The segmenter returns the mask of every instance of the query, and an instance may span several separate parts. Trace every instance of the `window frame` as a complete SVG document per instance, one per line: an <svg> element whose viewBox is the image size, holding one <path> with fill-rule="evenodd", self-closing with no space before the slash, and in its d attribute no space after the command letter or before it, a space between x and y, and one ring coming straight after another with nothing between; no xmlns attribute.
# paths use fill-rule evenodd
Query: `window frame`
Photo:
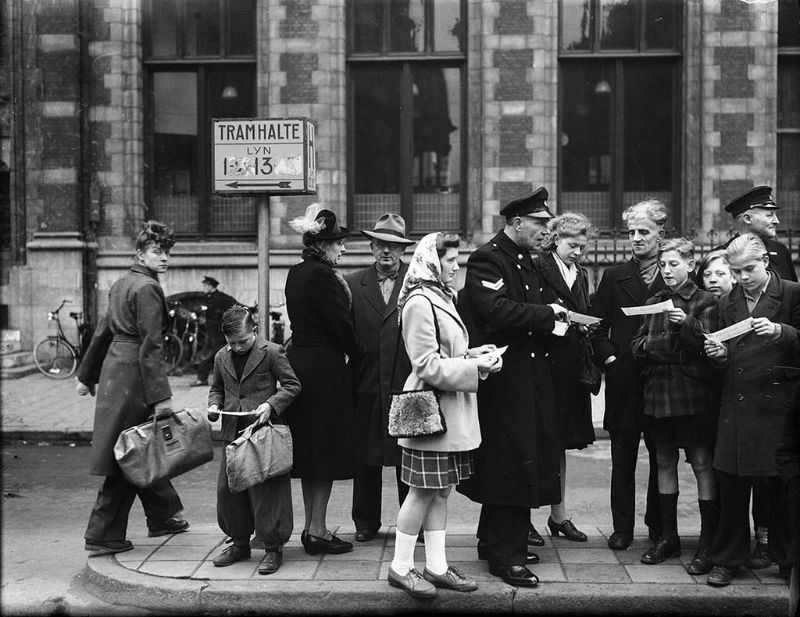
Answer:
<svg viewBox="0 0 800 617"><path fill-rule="evenodd" d="M459 229L447 230L464 234L466 226L468 151L467 50L453 51L430 51L433 27L433 0L425 0L425 26L424 31L425 51L414 52L404 51L390 51L387 46L389 30L389 0L377 0L385 6L383 22L384 33L382 37L383 49L378 52L357 52L352 48L355 37L355 20L352 13L358 7L355 2L348 3L346 17L346 105L347 129L346 133L347 203L355 204L355 125L354 121L356 109L353 70L366 67L400 67L403 87L400 123L401 146L400 159L400 214L406 221L408 236L420 237L428 232L415 230L413 172L413 114L412 65L427 66L459 70L460 126L460 159L457 164L460 172L460 186L458 211ZM467 0L459 0L460 20L466 29L467 22ZM352 205L348 210L348 227L354 228L355 212ZM462 43L466 46L467 38L465 33Z"/></svg>
<svg viewBox="0 0 800 617"><path fill-rule="evenodd" d="M682 64L685 29L686 6L677 14L678 20L675 33L678 49L647 49L644 38L646 33L646 11L640 10L644 3L638 3L639 50L612 50L599 48L600 20L595 16L601 0L591 0L591 27L592 37L589 50L564 50L563 45L563 0L559 0L558 23L558 96L557 131L558 138L557 169L557 195L560 204L564 193L563 177L564 173L562 136L564 116L563 107L565 103L563 71L564 63L595 61L599 64L611 64L614 81L611 124L612 174L608 189L609 201L608 223L593 221L599 229L615 229L623 211L630 205L624 202L624 164L625 160L624 137L624 88L623 63L633 60L662 59L672 59L672 158L670 218L679 229L682 225L682 195L681 191L682 163L681 116L683 96Z"/></svg>
<svg viewBox="0 0 800 617"><path fill-rule="evenodd" d="M792 127L782 126L778 123L778 118L776 118L776 140L775 144L776 182L775 190L776 198L780 206L781 196L781 182L776 175L784 170L780 165L781 141L782 136L791 136L800 135L800 124ZM781 45L780 35L777 42L777 49L776 68L778 81L780 78L780 66L783 59L795 60L800 63L800 44L795 46ZM776 85L780 94L780 84L779 80ZM783 2L779 2L779 10L783 6ZM781 16L779 11L779 21Z"/></svg>

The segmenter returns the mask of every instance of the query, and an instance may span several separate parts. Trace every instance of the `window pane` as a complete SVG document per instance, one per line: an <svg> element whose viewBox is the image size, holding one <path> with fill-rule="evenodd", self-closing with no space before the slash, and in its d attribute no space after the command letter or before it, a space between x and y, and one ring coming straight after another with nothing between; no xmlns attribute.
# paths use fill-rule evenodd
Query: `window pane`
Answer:
<svg viewBox="0 0 800 617"><path fill-rule="evenodd" d="M355 115L353 119L354 135L354 226L358 228L371 226L384 211L400 212L400 162L401 142L400 125L401 103L401 71L399 67L380 68L353 68L352 73L353 95Z"/></svg>
<svg viewBox="0 0 800 617"><path fill-rule="evenodd" d="M628 61L624 65L624 110L619 114L624 120L624 191L670 191L672 183L672 148L673 134L672 107L673 103L672 84L672 63L668 61L651 61Z"/></svg>
<svg viewBox="0 0 800 617"><path fill-rule="evenodd" d="M195 73L183 72L161 72L153 75L154 125L154 179L152 193L152 205L155 217L173 226L177 233L198 233L199 226L198 180L195 176L198 152L197 82Z"/></svg>
<svg viewBox="0 0 800 617"><path fill-rule="evenodd" d="M600 17L601 21L600 44L601 49L638 49L637 26L637 0L600 0Z"/></svg>
<svg viewBox="0 0 800 617"><path fill-rule="evenodd" d="M435 51L465 51L465 25L460 13L460 0L437 0L433 5L433 39Z"/></svg>
<svg viewBox="0 0 800 617"><path fill-rule="evenodd" d="M203 55L220 55L220 17L219 0L191 0L187 5L187 13L185 26L186 44L186 56Z"/></svg>
<svg viewBox="0 0 800 617"><path fill-rule="evenodd" d="M778 45L784 47L800 47L800 4L795 0L779 0Z"/></svg>
<svg viewBox="0 0 800 617"><path fill-rule="evenodd" d="M151 4L149 16L150 26L149 30L151 47L151 56L156 57L178 57L177 43L178 39L178 21L176 5L176 0L151 0Z"/></svg>
<svg viewBox="0 0 800 617"><path fill-rule="evenodd" d="M424 0L390 0L390 51L425 51L424 22Z"/></svg>
<svg viewBox="0 0 800 617"><path fill-rule="evenodd" d="M351 17L354 21L354 39L352 43L353 52L381 52L381 46L385 3L381 0L351 0Z"/></svg>
<svg viewBox="0 0 800 617"><path fill-rule="evenodd" d="M228 21L227 50L229 55L255 55L255 35L256 27L255 0L228 0Z"/></svg>
<svg viewBox="0 0 800 617"><path fill-rule="evenodd" d="M561 18L562 28L561 32L562 42L562 48L568 50L590 50L591 16L591 0L563 0L561 6Z"/></svg>
<svg viewBox="0 0 800 617"><path fill-rule="evenodd" d="M680 21L679 13L682 4L677 0L648 0L642 4L646 13L645 34L646 48L651 49L672 49L677 48L677 26Z"/></svg>
<svg viewBox="0 0 800 617"><path fill-rule="evenodd" d="M413 152L414 156L412 173L414 196L413 223L414 231L457 230L460 226L460 200L461 180L460 171L461 150L460 146L461 132L456 123L460 122L460 70L455 68L426 67L413 69Z"/></svg>
<svg viewBox="0 0 800 617"><path fill-rule="evenodd" d="M609 191L612 171L611 148L612 104L614 84L612 77L611 64L606 62L562 62L562 134L561 138L562 176L562 203L559 209L577 211L583 213L599 226L608 226L610 222Z"/></svg>
<svg viewBox="0 0 800 617"><path fill-rule="evenodd" d="M798 163L800 159L800 134L778 134L778 153L777 186L776 198L778 205L782 207L778 212L782 227L800 228L800 167Z"/></svg>
<svg viewBox="0 0 800 617"><path fill-rule="evenodd" d="M781 56L778 62L778 128L793 128L800 129L800 57L794 56Z"/></svg>

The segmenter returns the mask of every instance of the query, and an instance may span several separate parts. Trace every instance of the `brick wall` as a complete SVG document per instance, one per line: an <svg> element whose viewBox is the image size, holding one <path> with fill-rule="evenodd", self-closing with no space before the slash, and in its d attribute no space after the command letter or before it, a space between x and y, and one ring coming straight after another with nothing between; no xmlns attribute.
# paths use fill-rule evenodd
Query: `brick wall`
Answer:
<svg viewBox="0 0 800 617"><path fill-rule="evenodd" d="M702 50L703 56L703 132L702 229L728 230L733 221L724 211L724 207L733 197L755 185L775 183L775 141L777 116L776 87L777 3L752 3L709 0L703 4Z"/></svg>

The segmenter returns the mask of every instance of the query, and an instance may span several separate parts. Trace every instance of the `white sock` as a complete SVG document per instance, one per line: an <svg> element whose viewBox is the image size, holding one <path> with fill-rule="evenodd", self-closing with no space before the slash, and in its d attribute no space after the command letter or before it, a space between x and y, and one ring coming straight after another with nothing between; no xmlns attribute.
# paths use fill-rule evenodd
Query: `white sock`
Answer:
<svg viewBox="0 0 800 617"><path fill-rule="evenodd" d="M391 565L392 569L400 576L404 576L415 566L414 561L414 552L417 538L417 534L406 534L396 529L395 546L394 556Z"/></svg>
<svg viewBox="0 0 800 617"><path fill-rule="evenodd" d="M432 573L438 575L444 574L448 568L445 549L446 529L439 530L424 530L426 562L426 568Z"/></svg>

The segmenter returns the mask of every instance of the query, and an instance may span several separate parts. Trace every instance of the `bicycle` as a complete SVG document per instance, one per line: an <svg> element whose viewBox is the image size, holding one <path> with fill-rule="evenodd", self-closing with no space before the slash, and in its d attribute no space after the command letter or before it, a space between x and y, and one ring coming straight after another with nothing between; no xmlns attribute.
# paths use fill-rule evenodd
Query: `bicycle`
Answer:
<svg viewBox="0 0 800 617"><path fill-rule="evenodd" d="M72 343L67 339L60 321L59 313L62 308L71 301L64 299L55 310L48 312L48 320L55 322L56 334L49 335L35 346L33 356L36 367L45 376L55 379L66 379L74 374L85 349L88 344L87 335L90 329L88 324L82 321L83 317L83 312L70 312L69 316L76 321L78 336L78 343Z"/></svg>
<svg viewBox="0 0 800 617"><path fill-rule="evenodd" d="M176 313L176 309L169 310L170 324L170 329L164 334L162 346L162 359L168 367L168 373L173 373L177 368L180 363L184 353L184 348L180 337L175 333L176 328L175 321Z"/></svg>

